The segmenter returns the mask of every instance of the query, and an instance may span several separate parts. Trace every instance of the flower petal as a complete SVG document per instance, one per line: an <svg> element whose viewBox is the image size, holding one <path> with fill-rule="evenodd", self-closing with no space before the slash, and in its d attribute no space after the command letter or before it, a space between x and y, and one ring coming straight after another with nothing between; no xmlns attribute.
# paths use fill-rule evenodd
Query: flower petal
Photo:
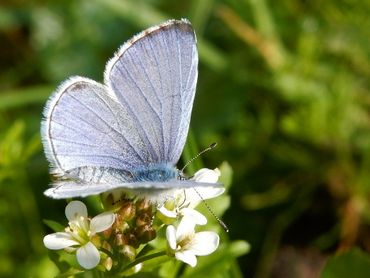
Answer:
<svg viewBox="0 0 370 278"><path fill-rule="evenodd" d="M88 242L88 243L78 249L76 254L78 263L84 268L87 269L91 269L97 266L100 260L100 256L99 252L95 246L90 242Z"/></svg>
<svg viewBox="0 0 370 278"><path fill-rule="evenodd" d="M188 264L192 267L195 267L197 263L197 259L195 255L190 251L188 250L186 250L182 252L176 252L175 255L176 259L184 262Z"/></svg>
<svg viewBox="0 0 370 278"><path fill-rule="evenodd" d="M93 234L104 231L110 228L113 224L115 220L115 214L111 212L104 212L92 218L90 225L90 230L92 234Z"/></svg>
<svg viewBox="0 0 370 278"><path fill-rule="evenodd" d="M166 238L169 246L172 250L176 250L177 245L176 240L176 230L174 226L170 225L169 225L166 230Z"/></svg>
<svg viewBox="0 0 370 278"><path fill-rule="evenodd" d="M219 170L220 169L211 170L206 168L202 168L194 174L193 180L197 181L198 182L212 183L216 183L221 174Z"/></svg>
<svg viewBox="0 0 370 278"><path fill-rule="evenodd" d="M87 208L85 204L83 202L79 201L72 201L66 206L65 210L65 214L68 220L71 221L75 220L80 216L82 216L86 218L88 216L87 212Z"/></svg>
<svg viewBox="0 0 370 278"><path fill-rule="evenodd" d="M196 224L193 218L189 217L183 217L180 222L177 228L176 233L176 241L178 242L182 240L183 238L188 237L194 235L195 231L194 230Z"/></svg>
<svg viewBox="0 0 370 278"><path fill-rule="evenodd" d="M163 206L158 207L158 211L165 216L171 218L176 218L177 216L177 214L175 210L168 210L165 206L161 205Z"/></svg>
<svg viewBox="0 0 370 278"><path fill-rule="evenodd" d="M59 232L51 234L45 236L43 240L43 242L46 248L53 250L58 250L66 248L75 245L79 245L78 241L73 240L72 236L68 233L64 232Z"/></svg>
<svg viewBox="0 0 370 278"><path fill-rule="evenodd" d="M207 223L207 219L204 215L197 211L193 209L189 208L183 208L181 211L184 217L189 217L193 220L195 224L200 225L204 225Z"/></svg>
<svg viewBox="0 0 370 278"><path fill-rule="evenodd" d="M198 256L204 256L210 254L216 250L219 244L219 235L214 232L208 231L204 231L206 232L202 232L196 233L194 237L192 242L191 247L190 247L194 254Z"/></svg>
<svg viewBox="0 0 370 278"><path fill-rule="evenodd" d="M194 188L192 188L186 189L186 195L190 200L194 199L198 201L201 201L200 195L204 200L211 199L217 197L225 192L225 188L221 187L195 187L195 191ZM197 195L195 196L193 198L193 195Z"/></svg>

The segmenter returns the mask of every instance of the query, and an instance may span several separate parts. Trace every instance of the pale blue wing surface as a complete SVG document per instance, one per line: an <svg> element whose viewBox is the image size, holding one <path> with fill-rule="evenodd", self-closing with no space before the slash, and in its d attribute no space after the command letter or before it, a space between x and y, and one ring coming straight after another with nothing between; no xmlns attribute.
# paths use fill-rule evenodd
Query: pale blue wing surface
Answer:
<svg viewBox="0 0 370 278"><path fill-rule="evenodd" d="M108 167L119 169L131 170L139 166L147 165L149 155L136 129L136 124L118 101L108 93L105 86L91 80L80 77L75 77L63 83L49 101L44 112L44 119L42 123L42 136L45 152L55 174L63 175L67 171L75 168L87 166Z"/></svg>
<svg viewBox="0 0 370 278"><path fill-rule="evenodd" d="M130 41L123 45L115 57L108 63L105 75L105 83L111 87L118 99L128 110L132 117L136 122L140 138L144 143L155 162L168 162L175 166L181 154L187 136L196 86L198 58L195 35L189 22L185 20L178 21L172 20L149 29L136 36Z"/></svg>
<svg viewBox="0 0 370 278"><path fill-rule="evenodd" d="M203 183L190 180L173 180L166 182L141 182L117 184L105 183L87 183L63 182L45 191L45 195L57 199L71 198L76 196L83 197L99 194L105 192L118 189L131 190L136 195L145 196L149 198L152 198L157 201L164 195L168 194L172 190L197 187L204 187L221 188L223 184L217 183Z"/></svg>

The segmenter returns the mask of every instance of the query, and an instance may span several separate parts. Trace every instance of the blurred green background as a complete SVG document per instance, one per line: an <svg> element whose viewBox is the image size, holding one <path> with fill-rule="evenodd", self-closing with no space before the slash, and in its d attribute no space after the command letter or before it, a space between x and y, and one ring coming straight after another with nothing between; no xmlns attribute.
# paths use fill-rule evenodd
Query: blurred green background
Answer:
<svg viewBox="0 0 370 278"><path fill-rule="evenodd" d="M200 149L216 141L218 148L203 156L204 164L211 169L227 161L233 169L233 183L230 189L231 204L223 218L230 228L228 236L231 240L244 239L253 246L249 253L238 258L239 272L219 277L305 277L370 277L370 103L370 2L351 0L274 1L262 0L194 0L190 1L138 0L105 0L39 1L1 0L0 8L0 277L49 277L55 270L42 243L42 237L51 231L43 224L42 218L63 221L65 202L47 199L42 193L49 184L48 167L40 144L39 128L42 109L47 98L60 82L72 75L80 75L102 81L105 63L119 46L137 32L171 18L188 18L195 28L200 55L199 77L192 119L192 133Z"/></svg>

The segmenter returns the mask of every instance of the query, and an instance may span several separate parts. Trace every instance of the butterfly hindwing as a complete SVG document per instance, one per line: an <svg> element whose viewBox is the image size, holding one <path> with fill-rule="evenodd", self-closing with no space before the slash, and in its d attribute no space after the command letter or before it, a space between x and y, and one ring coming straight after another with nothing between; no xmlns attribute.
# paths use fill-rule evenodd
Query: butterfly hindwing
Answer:
<svg viewBox="0 0 370 278"><path fill-rule="evenodd" d="M141 165L145 165L149 155L145 150L139 136L136 131L135 124L120 103L107 93L105 86L91 80L80 77L75 77L63 83L54 95L49 100L44 113L45 118L42 124L42 137L46 154L55 174L62 175L72 169L87 166L121 168L129 170Z"/></svg>

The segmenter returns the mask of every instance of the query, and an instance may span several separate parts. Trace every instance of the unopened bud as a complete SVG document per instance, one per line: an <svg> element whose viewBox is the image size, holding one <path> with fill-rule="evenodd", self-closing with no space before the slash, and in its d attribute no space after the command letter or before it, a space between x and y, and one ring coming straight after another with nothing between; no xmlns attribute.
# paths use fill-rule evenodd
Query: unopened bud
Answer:
<svg viewBox="0 0 370 278"><path fill-rule="evenodd" d="M154 228L150 225L145 225L138 227L136 230L136 234L138 239L141 244L146 243L152 240L156 237L156 232Z"/></svg>
<svg viewBox="0 0 370 278"><path fill-rule="evenodd" d="M119 233L115 235L115 243L117 246L121 246L125 244L127 244L126 240L123 234Z"/></svg>
<svg viewBox="0 0 370 278"><path fill-rule="evenodd" d="M151 214L145 213L143 213L139 215L136 220L136 224L137 226L141 226L146 225L151 223L152 219L152 218Z"/></svg>
<svg viewBox="0 0 370 278"><path fill-rule="evenodd" d="M124 232L130 228L128 223L125 221L124 221L123 217L119 214L116 215L116 220L114 224L113 225L114 230L117 232Z"/></svg>
<svg viewBox="0 0 370 278"><path fill-rule="evenodd" d="M120 247L120 253L124 255L125 257L129 259L129 261L133 261L136 257L136 252L135 248L129 245L124 245L124 247L123 245L121 249Z"/></svg>
<svg viewBox="0 0 370 278"><path fill-rule="evenodd" d="M132 233L128 233L126 234L125 235L125 239L128 245L130 245L135 248L138 248L140 244L138 240L136 235Z"/></svg>
<svg viewBox="0 0 370 278"><path fill-rule="evenodd" d="M123 220L128 221L132 220L134 217L136 212L136 208L134 204L131 202L127 202L122 205L117 214L119 214L122 218Z"/></svg>
<svg viewBox="0 0 370 278"><path fill-rule="evenodd" d="M137 206L138 213L147 212L151 213L152 211L152 204L149 200L145 199L141 199L136 202L136 206Z"/></svg>
<svg viewBox="0 0 370 278"><path fill-rule="evenodd" d="M112 267L113 263L112 259L111 257L107 257L107 258L103 260L102 264L108 272L109 271L110 271Z"/></svg>

